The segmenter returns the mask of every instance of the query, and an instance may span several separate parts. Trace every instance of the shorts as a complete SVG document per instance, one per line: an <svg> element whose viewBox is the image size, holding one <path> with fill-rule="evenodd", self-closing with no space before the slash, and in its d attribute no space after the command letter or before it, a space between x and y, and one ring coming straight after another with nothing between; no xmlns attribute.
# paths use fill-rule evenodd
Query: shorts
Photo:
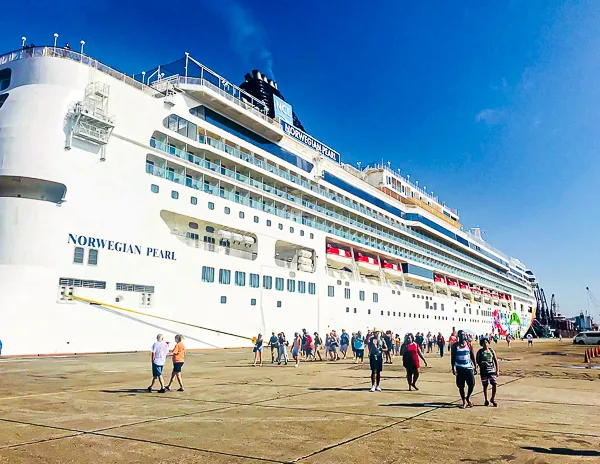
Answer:
<svg viewBox="0 0 600 464"><path fill-rule="evenodd" d="M341 351L346 352L348 348L349 345L347 344L342 344L341 347Z"/></svg>
<svg viewBox="0 0 600 464"><path fill-rule="evenodd" d="M253 352L261 352L263 351L263 347L262 346L260 347L256 347L256 346L253 348Z"/></svg>
<svg viewBox="0 0 600 464"><path fill-rule="evenodd" d="M497 374L494 372L495 373L481 374L481 380L482 384L485 388L488 384L495 385L497 384Z"/></svg>
<svg viewBox="0 0 600 464"><path fill-rule="evenodd" d="M370 361L370 367L372 371L381 372L383 369L383 357L379 356L379 357L370 356L369 363Z"/></svg>
<svg viewBox="0 0 600 464"><path fill-rule="evenodd" d="M330 352L335 353L337 352L337 345L335 346L331 346L329 350Z"/></svg>
<svg viewBox="0 0 600 464"><path fill-rule="evenodd" d="M176 373L180 373L184 364L184 362L174 362L173 367L173 372Z"/></svg>
<svg viewBox="0 0 600 464"><path fill-rule="evenodd" d="M309 348L305 350L307 358L308 357L309 357L313 355L313 350Z"/></svg>
<svg viewBox="0 0 600 464"><path fill-rule="evenodd" d="M158 365L154 363L152 363L152 376L156 378L162 376L163 368L165 366L161 365Z"/></svg>
<svg viewBox="0 0 600 464"><path fill-rule="evenodd" d="M299 350L297 349L292 349L292 356L297 356L299 352Z"/></svg>
<svg viewBox="0 0 600 464"><path fill-rule="evenodd" d="M357 359L358 358L363 359L364 355L364 349L355 349Z"/></svg>
<svg viewBox="0 0 600 464"><path fill-rule="evenodd" d="M470 387L474 387L475 383L475 378L473 369L468 369L456 367L456 373L457 371L456 380L456 385L459 389L463 389L465 387L465 383Z"/></svg>

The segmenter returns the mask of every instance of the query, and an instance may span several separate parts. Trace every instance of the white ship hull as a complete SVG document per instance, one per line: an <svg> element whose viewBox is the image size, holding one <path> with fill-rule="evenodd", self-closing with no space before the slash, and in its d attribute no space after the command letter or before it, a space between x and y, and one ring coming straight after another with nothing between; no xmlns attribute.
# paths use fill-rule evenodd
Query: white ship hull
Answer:
<svg viewBox="0 0 600 464"><path fill-rule="evenodd" d="M155 131L164 129L162 121L172 113L189 118L188 108L197 104L184 94L176 94L174 107L116 78L72 60L50 56L14 60L0 66L13 70L8 99L0 111L0 177L19 183L24 178L40 179L66 185L65 202L59 205L47 200L0 196L0 338L4 344L3 355L25 355L148 350L158 332L170 339L176 334L185 334L188 349L250 346L250 340L196 327L201 327L248 337L282 331L289 335L303 328L323 333L331 329L352 331L377 326L397 332L449 332L455 327L486 334L493 329L492 305L466 302L459 298L386 283L332 278L327 272L325 248L329 233L146 173L147 155L167 156L148 146ZM66 151L65 118L73 102L81 100L87 85L94 80L110 85L110 110L115 116L116 126L105 149L74 138ZM171 230L163 218L165 211L194 220L220 224L256 236L258 253L255 259L243 259L217 247L194 246ZM284 240L315 252L314 272L304 272L273 258L277 241ZM313 294L287 291L288 280L315 284ZM529 326L533 294L517 312L523 329ZM284 290L262 288L265 275L285 280ZM153 287L151 293L117 290L117 283ZM116 307L94 306L64 297L65 287L76 296ZM105 288L81 288L76 281L60 286L60 279L103 283ZM202 282L202 266L215 268L214 282ZM232 271L228 285L218 283L219 268ZM245 286L235 286L234 272L246 272ZM247 285L250 273L261 276L258 289ZM74 263L74 248L84 248L83 263ZM88 264L91 249L98 249L97 265ZM363 249L376 256L378 250L362 244ZM151 193L151 184L159 187L159 193ZM178 191L179 199L172 199L171 191ZM358 296L362 290L368 295L363 301ZM347 287L352 293L348 299L343 292ZM137 313L156 315L158 319Z"/></svg>

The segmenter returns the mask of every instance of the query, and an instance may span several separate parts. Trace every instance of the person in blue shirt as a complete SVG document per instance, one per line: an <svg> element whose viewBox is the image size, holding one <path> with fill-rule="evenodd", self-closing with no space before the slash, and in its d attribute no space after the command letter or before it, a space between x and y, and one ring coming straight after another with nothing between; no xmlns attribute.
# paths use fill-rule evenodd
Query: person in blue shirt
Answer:
<svg viewBox="0 0 600 464"><path fill-rule="evenodd" d="M342 333L340 337L340 351L341 351L343 355L343 359L345 359L346 358L348 346L350 342L350 338L348 333L343 329L342 328Z"/></svg>
<svg viewBox="0 0 600 464"><path fill-rule="evenodd" d="M362 331L359 330L355 336L354 341L354 348L356 355L356 357L355 364L359 362L359 359L361 364L363 363L363 362L365 342L364 336L362 335Z"/></svg>
<svg viewBox="0 0 600 464"><path fill-rule="evenodd" d="M0 357L2 354L2 342L0 339Z"/></svg>

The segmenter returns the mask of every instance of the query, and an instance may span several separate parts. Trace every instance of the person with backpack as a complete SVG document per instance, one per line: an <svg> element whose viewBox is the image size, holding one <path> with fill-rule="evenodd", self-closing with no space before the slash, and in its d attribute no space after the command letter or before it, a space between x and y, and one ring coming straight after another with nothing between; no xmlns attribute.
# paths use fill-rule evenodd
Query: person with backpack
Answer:
<svg viewBox="0 0 600 464"><path fill-rule="evenodd" d="M499 374L499 365L498 360L494 351L490 346L490 340L484 336L480 341L482 348L477 351L476 358L476 363L480 370L480 375L482 384L485 403L485 406L489 406L490 402L494 407L498 407L495 400L497 389L497 377ZM492 387L492 392L490 400L488 402L488 386L490 383Z"/></svg>

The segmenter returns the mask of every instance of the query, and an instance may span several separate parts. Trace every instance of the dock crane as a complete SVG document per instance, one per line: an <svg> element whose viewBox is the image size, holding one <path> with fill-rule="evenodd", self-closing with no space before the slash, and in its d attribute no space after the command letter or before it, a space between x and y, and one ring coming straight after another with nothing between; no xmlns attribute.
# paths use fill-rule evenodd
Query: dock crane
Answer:
<svg viewBox="0 0 600 464"><path fill-rule="evenodd" d="M586 287L587 294L588 298L587 305L588 309L587 311L589 315L590 313L590 308L595 309L595 313L598 313L599 317L600 315L600 303L592 292L589 288L590 287Z"/></svg>

